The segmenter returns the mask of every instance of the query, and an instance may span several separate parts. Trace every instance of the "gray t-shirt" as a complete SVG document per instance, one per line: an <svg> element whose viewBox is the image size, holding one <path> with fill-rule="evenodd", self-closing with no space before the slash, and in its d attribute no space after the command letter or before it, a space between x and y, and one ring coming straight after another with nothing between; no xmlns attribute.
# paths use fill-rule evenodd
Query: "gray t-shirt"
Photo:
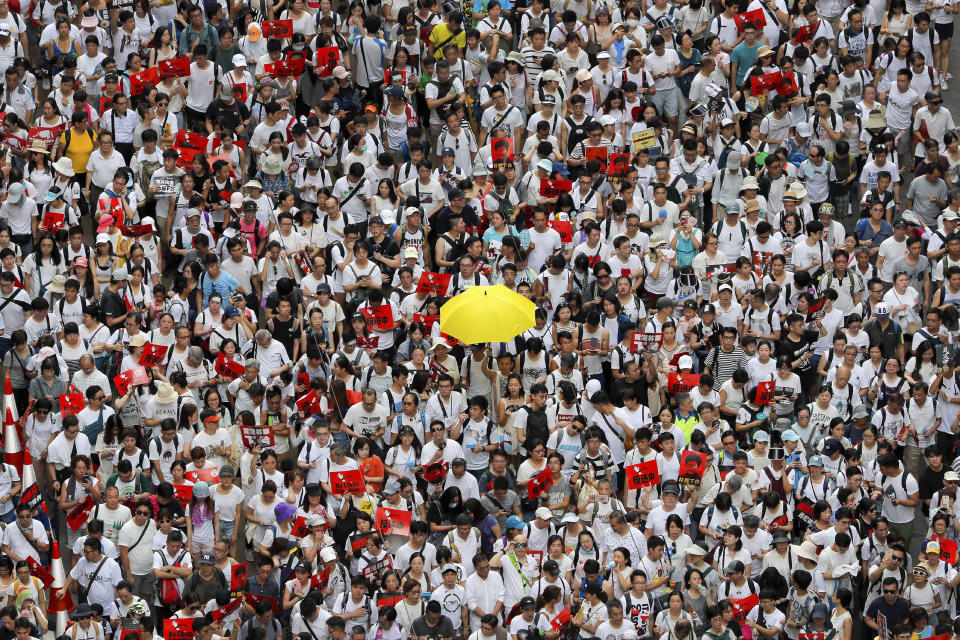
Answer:
<svg viewBox="0 0 960 640"><path fill-rule="evenodd" d="M893 266L893 273L905 272L910 276L909 285L919 292L923 292L922 283L925 274L930 274L931 270L931 265L929 259L924 255L920 255L918 261L912 265L907 262L904 257L896 261Z"/></svg>
<svg viewBox="0 0 960 640"><path fill-rule="evenodd" d="M939 178L936 183L929 182L925 176L912 181L908 189L907 198L912 200L914 212L929 226L936 227L938 217L942 209L935 203L930 201L931 196L942 201L947 201L947 188L945 182Z"/></svg>
<svg viewBox="0 0 960 640"><path fill-rule="evenodd" d="M441 616L439 623L432 627L426 623L426 614L416 619L411 626L411 635L421 638L427 638L431 640L439 640L443 638L453 638L456 633L449 619L445 616Z"/></svg>
<svg viewBox="0 0 960 640"><path fill-rule="evenodd" d="M30 382L25 375L25 368L31 356L29 355L23 358L18 358L12 348L4 355L3 361L3 365L9 368L11 387L15 389L24 389L28 388Z"/></svg>
<svg viewBox="0 0 960 640"><path fill-rule="evenodd" d="M503 498L495 498L492 490L484 492L480 500L481 504L490 514L496 516L502 510L508 514L497 519L502 530L506 531L506 521L508 517L514 513L514 508L520 504L519 498L514 490L508 489Z"/></svg>

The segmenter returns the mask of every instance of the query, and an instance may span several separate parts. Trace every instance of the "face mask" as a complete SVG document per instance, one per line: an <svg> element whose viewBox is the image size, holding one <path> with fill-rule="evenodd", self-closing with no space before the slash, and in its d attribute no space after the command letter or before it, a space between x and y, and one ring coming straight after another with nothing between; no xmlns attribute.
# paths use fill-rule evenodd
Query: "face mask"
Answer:
<svg viewBox="0 0 960 640"><path fill-rule="evenodd" d="M639 20L635 19L629 19L628 18L627 23L630 27L635 27L639 25Z"/></svg>
<svg viewBox="0 0 960 640"><path fill-rule="evenodd" d="M361 152L365 152L367 149L366 145L361 147L359 147L359 148Z"/></svg>
<svg viewBox="0 0 960 640"><path fill-rule="evenodd" d="M304 45L293 45L293 49L299 51L303 50L304 49Z"/></svg>
<svg viewBox="0 0 960 640"><path fill-rule="evenodd" d="M448 509L452 509L451 510L455 509L459 507L459 502L452 502L448 503Z"/></svg>

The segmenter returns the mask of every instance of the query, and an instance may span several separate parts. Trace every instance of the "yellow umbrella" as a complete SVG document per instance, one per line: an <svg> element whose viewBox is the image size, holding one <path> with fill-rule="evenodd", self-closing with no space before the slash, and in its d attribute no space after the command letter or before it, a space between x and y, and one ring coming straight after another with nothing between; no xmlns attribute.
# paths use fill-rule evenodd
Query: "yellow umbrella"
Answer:
<svg viewBox="0 0 960 640"><path fill-rule="evenodd" d="M507 342L535 325L535 305L532 301L502 285L475 286L449 300L440 309L440 327L442 332L468 344L491 342Z"/></svg>

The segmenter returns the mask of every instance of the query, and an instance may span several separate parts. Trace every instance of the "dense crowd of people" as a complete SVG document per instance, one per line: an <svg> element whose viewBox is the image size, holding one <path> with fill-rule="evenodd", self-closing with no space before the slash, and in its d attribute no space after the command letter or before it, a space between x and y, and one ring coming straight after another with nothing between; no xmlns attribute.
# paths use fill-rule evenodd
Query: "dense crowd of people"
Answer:
<svg viewBox="0 0 960 640"><path fill-rule="evenodd" d="M0 0L0 329L5 398L0 494L0 639L145 640L917 640L957 638L960 392L960 135L941 91L947 90L957 0L472 0L310 0L190 2ZM446 332L442 308L450 299L493 284L536 303L534 317L508 342L466 343ZM505 308L491 303L476 312L476 327L497 324Z"/></svg>

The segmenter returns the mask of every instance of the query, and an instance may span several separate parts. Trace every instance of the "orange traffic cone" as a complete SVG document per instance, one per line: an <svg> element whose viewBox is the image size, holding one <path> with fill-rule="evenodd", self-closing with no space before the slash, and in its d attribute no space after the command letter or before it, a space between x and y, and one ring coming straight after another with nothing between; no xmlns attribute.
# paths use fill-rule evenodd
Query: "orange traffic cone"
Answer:
<svg viewBox="0 0 960 640"><path fill-rule="evenodd" d="M23 471L23 455L17 430L16 419L13 414L16 409L12 410L8 407L5 413L6 418L4 424L4 461L9 464L15 467L22 476Z"/></svg>
<svg viewBox="0 0 960 640"><path fill-rule="evenodd" d="M35 507L42 502L42 496L40 492L35 471L32 465L32 458L30 454L29 447L25 445L22 460L23 465L20 473L22 486L25 487L20 496L19 502L28 504L32 507Z"/></svg>
<svg viewBox="0 0 960 640"><path fill-rule="evenodd" d="M50 590L50 596L47 611L51 614L57 614L57 638L66 630L67 613L76 607L68 590L61 599L55 594L66 584L66 575L60 553L59 544L55 539L52 543L52 553L51 572L54 577ZM61 612L63 626L61 627Z"/></svg>

